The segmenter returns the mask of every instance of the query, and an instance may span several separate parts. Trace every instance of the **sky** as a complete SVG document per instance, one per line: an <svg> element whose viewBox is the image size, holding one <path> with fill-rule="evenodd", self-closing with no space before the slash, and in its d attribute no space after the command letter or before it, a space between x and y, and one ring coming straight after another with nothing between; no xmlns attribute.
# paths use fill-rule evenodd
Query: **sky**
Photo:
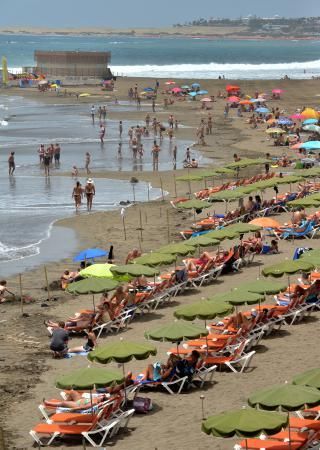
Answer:
<svg viewBox="0 0 320 450"><path fill-rule="evenodd" d="M289 17L306 16L320 16L320 0L308 0L306 9L305 3L297 0L200 0L119 0L113 1L109 0L55 0L51 2L43 0L1 0L0 26L25 26L61 28L68 27L106 27L110 28L153 27L169 26L175 23L182 23L202 17L206 18L213 17L224 17L235 18L249 14L269 17L276 14Z"/></svg>

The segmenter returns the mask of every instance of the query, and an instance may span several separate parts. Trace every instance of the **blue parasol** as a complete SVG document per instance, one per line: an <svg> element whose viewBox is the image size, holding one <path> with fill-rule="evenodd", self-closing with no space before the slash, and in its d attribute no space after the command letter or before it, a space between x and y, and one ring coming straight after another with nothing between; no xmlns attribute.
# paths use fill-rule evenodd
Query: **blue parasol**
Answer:
<svg viewBox="0 0 320 450"><path fill-rule="evenodd" d="M97 248L89 248L91 249L87 249L81 252L73 258L74 263L75 262L79 261L83 261L101 257L107 256L108 253L104 250Z"/></svg>

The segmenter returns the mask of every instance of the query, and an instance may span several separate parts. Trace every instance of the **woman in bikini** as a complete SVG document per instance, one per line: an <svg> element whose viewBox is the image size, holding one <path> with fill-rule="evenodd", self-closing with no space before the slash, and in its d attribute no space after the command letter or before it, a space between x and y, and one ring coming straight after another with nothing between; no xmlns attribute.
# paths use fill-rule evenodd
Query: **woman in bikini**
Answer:
<svg viewBox="0 0 320 450"><path fill-rule="evenodd" d="M87 200L87 210L90 211L91 211L92 207L93 197L95 194L95 187L92 179L89 178L87 181L85 188L85 193Z"/></svg>
<svg viewBox="0 0 320 450"><path fill-rule="evenodd" d="M77 181L72 193L72 198L73 198L75 202L75 207L77 211L80 207L83 194L83 190L80 182L78 181Z"/></svg>
<svg viewBox="0 0 320 450"><path fill-rule="evenodd" d="M72 390L67 395L66 400L60 402L54 401L48 401L44 400L44 404L47 406L58 407L62 407L74 409L84 409L88 408L91 404L95 405L103 401L107 398L104 394L96 396L92 398L86 398L82 397L82 394L76 391Z"/></svg>

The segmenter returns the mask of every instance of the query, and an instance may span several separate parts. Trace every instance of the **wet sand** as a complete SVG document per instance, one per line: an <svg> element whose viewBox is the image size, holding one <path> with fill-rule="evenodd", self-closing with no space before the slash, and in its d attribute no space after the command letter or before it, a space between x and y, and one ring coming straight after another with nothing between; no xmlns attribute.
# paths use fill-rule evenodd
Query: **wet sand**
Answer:
<svg viewBox="0 0 320 450"><path fill-rule="evenodd" d="M200 395L204 394L205 416L244 405L249 394L261 387L291 379L297 372L316 366L318 357L317 345L309 345L311 336L315 336L319 327L319 312L300 324L285 328L271 337L262 341L253 360L252 369L243 375L220 372L214 376L215 386L210 386L203 392L193 391L177 396L154 392L142 394L151 397L155 405L154 411L146 416L134 416L130 426L131 432L116 438L115 445L119 450L127 448L146 450L155 449L161 450L170 447L177 449L211 449L224 450L233 448L235 441L214 439L203 434L200 430L202 417ZM0 381L3 393L0 399L1 410L7 412L1 416L0 422L5 431L4 436L6 448L27 449L33 447L28 432L38 419L37 406L44 397L58 397L58 392L54 387L54 380L61 374L86 365L86 359L80 356L60 361L52 360L43 320L49 318L63 319L91 304L91 298L86 296L74 298L59 291L49 293L58 300L46 301L47 293L42 289L45 285L44 268L41 266L35 270L23 274L23 290L36 298L36 302L25 306L24 310L29 316L22 318L19 304L0 304L1 323L0 336L2 343ZM168 201L176 196L172 170L159 173L139 173L139 179L149 181L156 187L162 186L169 194L167 199L133 206L126 213L127 241L124 240L120 211L98 213L70 218L59 222L61 226L73 228L78 238L80 247L97 246L106 247L112 242L115 247L116 262L122 262L129 249L141 246L143 251L154 249L176 239L180 230L188 227L194 222L192 214L178 212L172 209ZM243 119L233 118L235 111L230 113L231 120L224 121L222 113L224 102L220 100L215 103L212 113L214 120L214 134L207 139L208 146L200 149L205 156L212 158L212 166L230 161L234 152L244 156L254 156L268 151L273 154L283 151L271 146L264 131L250 129ZM223 292L241 283L258 278L262 265L280 262L286 257L291 258L297 243L280 242L281 255L257 256L256 263L237 274L223 276L218 283L192 291L176 298L176 303L134 321L120 336L141 342L145 330L150 330L172 320L175 306L194 302L203 297L208 297L217 292ZM296 107L317 105L317 82L278 82L240 82L244 91L261 92L276 87L283 87L287 90L284 99L276 104L292 113ZM195 128L202 116L198 102L182 102L158 114L165 121L171 112L184 124L191 127L179 130L179 135L184 139L193 139ZM59 279L63 269L76 267L68 260L46 264L50 282ZM129 86L133 86L136 80L119 80L116 94L119 99L124 98ZM103 171L92 174L96 177L127 179L136 173L119 174L114 172ZM57 102L57 97L52 93L42 95L24 90L23 95L49 102ZM122 113L114 112L111 117L118 120L125 118L143 119L146 112ZM206 81L201 84L213 94L224 87L224 82ZM159 355L152 360L165 359L165 352L172 346L168 343L156 343ZM136 372L145 367L149 361L139 362L134 361L126 366ZM188 183L179 183L177 189L177 196L186 195L189 189ZM18 291L17 277L13 277L8 281L13 290ZM192 193L203 187L203 183L194 182L191 186ZM101 344L119 339L119 335L101 339ZM289 215L283 214L276 219L284 223L290 220ZM77 345L84 341L80 338L72 339L72 345ZM140 210L143 224L142 243L140 232ZM319 248L319 239L312 241L312 248ZM232 245L232 241L226 241L223 245L227 248ZM72 97L59 101L77 101ZM182 174L188 171L178 170L176 174ZM85 101L89 104L93 102L91 98ZM153 436L152 444L150 440L151 429ZM57 246L63 246L63 242L57 242ZM82 448L78 445L66 448ZM143 81L143 86L148 86L147 81ZM40 307L44 302L48 307ZM221 206L214 209L218 212ZM167 210L169 221L168 231Z"/></svg>

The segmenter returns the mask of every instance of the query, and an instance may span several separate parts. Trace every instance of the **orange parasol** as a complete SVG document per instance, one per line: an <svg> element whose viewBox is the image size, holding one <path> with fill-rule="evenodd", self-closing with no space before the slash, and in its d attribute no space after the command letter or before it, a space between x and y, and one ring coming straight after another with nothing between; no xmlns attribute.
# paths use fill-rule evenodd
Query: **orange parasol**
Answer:
<svg viewBox="0 0 320 450"><path fill-rule="evenodd" d="M262 218L257 218L249 222L251 224L263 227L264 228L278 228L282 225L275 220L271 218L267 217L260 217Z"/></svg>
<svg viewBox="0 0 320 450"><path fill-rule="evenodd" d="M228 92L235 91L240 91L240 87L236 85L227 85L226 87L226 91Z"/></svg>
<svg viewBox="0 0 320 450"><path fill-rule="evenodd" d="M238 103L241 105L250 105L253 103L249 100L243 100Z"/></svg>
<svg viewBox="0 0 320 450"><path fill-rule="evenodd" d="M319 119L320 115L319 114L315 109L311 108L306 108L305 110L301 112L301 116L302 115L304 119Z"/></svg>

